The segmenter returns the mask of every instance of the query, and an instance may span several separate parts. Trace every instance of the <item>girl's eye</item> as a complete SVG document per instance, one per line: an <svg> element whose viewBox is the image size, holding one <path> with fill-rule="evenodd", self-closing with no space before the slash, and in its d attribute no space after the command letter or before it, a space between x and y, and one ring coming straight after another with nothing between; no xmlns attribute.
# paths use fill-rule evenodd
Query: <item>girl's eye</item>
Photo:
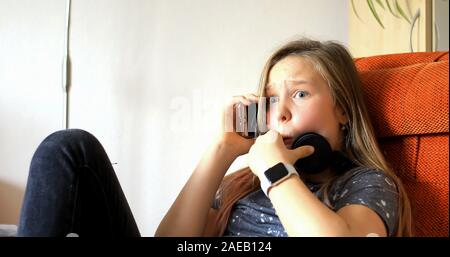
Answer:
<svg viewBox="0 0 450 257"><path fill-rule="evenodd" d="M279 102L279 97L277 96L272 96L267 100L269 100L269 104L274 104L278 102Z"/></svg>
<svg viewBox="0 0 450 257"><path fill-rule="evenodd" d="M305 91L297 91L294 95L293 97L296 98L304 98L309 95L309 93Z"/></svg>
<svg viewBox="0 0 450 257"><path fill-rule="evenodd" d="M271 96L266 98L266 111L268 112L277 105L279 101L279 97L277 96Z"/></svg>

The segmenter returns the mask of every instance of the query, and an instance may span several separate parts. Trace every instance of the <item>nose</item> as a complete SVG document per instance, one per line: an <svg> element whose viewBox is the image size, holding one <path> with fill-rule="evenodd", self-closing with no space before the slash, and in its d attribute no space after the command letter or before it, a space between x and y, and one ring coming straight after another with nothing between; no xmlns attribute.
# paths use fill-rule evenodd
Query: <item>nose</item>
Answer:
<svg viewBox="0 0 450 257"><path fill-rule="evenodd" d="M289 108L289 104L286 98L284 97L280 97L280 100L277 107L276 112L276 119L279 124L282 124L287 122L291 120L292 114Z"/></svg>

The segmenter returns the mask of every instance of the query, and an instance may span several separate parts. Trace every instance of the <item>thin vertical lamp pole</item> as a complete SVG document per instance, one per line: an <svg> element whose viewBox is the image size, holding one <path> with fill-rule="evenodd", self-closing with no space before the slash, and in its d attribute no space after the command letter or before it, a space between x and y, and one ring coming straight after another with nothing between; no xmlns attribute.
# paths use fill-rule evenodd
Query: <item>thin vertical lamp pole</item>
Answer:
<svg viewBox="0 0 450 257"><path fill-rule="evenodd" d="M63 98L63 128L68 130L69 126L69 113L70 108L69 101L69 93L71 76L70 71L70 67L69 44L69 40L70 18L70 14L71 0L67 0L66 5L66 16L65 31L64 50L63 63L62 72L63 72L62 76Z"/></svg>

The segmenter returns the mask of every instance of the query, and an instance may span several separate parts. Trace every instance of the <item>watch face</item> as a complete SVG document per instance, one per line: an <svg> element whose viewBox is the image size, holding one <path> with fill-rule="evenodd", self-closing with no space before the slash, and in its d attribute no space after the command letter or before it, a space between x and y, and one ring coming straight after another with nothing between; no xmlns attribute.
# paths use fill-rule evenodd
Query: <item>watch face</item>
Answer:
<svg viewBox="0 0 450 257"><path fill-rule="evenodd" d="M266 177L272 184L276 182L287 175L288 175L288 172L283 164L281 162L264 172L264 174Z"/></svg>

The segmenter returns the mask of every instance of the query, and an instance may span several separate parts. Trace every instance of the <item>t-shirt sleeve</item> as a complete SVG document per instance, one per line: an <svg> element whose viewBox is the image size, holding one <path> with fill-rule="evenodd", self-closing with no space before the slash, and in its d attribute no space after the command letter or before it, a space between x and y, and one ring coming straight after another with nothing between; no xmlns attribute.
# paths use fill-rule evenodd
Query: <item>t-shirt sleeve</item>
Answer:
<svg viewBox="0 0 450 257"><path fill-rule="evenodd" d="M358 204L366 206L376 212L382 219L386 227L389 236L393 236L397 228L398 218L397 210L399 198L399 196L395 182L385 173L379 170L371 169L362 169L355 172L347 180L336 183L336 187L330 190L330 199L333 204L334 210L336 211L345 206L352 204Z"/></svg>

